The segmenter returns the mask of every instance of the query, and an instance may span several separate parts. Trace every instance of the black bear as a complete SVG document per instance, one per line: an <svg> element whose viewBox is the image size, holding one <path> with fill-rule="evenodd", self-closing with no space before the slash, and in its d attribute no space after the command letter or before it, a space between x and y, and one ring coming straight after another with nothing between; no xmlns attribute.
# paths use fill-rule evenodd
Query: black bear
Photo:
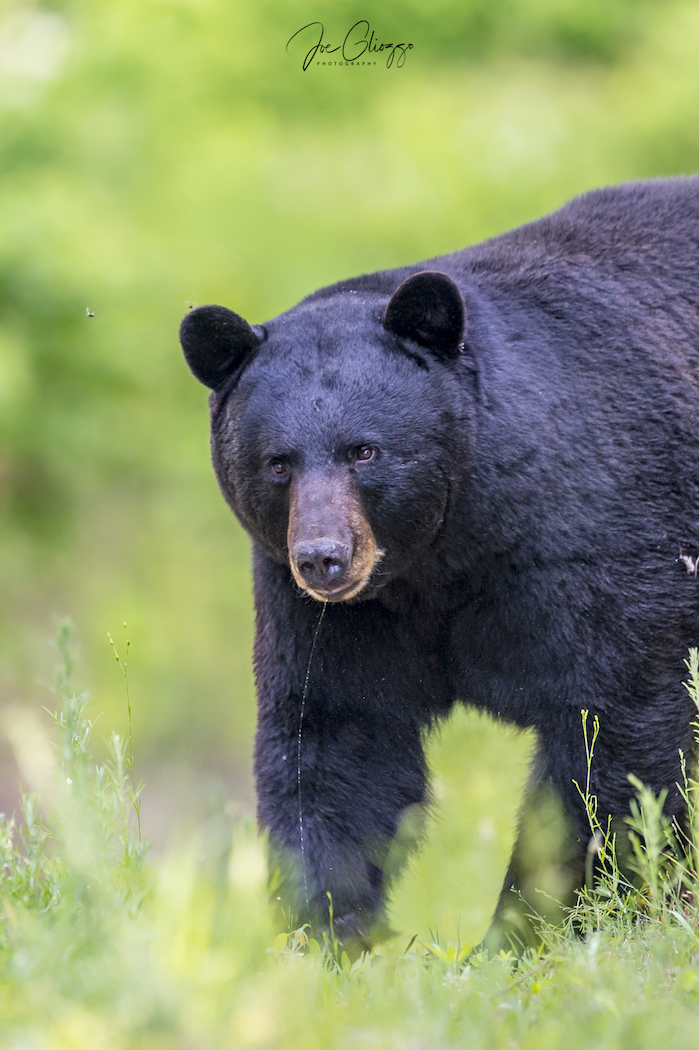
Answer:
<svg viewBox="0 0 699 1050"><path fill-rule="evenodd" d="M287 880L281 897L296 921L326 922L332 905L336 935L348 947L366 947L385 923L384 898L410 820L428 801L424 733L459 701L536 732L538 745L512 860L486 946L522 946L536 939L535 916L549 916L552 896L568 904L583 881L590 829L577 787L587 779L581 708L601 722L590 782L601 821L628 813L632 773L656 792L667 789L666 812L682 821L679 750L692 753L691 702L682 683L687 649L699 636L699 177L633 183L587 193L546 217L477 246L400 269L365 275L321 289L269 323L254 326L220 305L195 308L182 320L181 341L190 369L211 393L212 461L224 496L253 540L257 624L255 659L259 704L255 763L260 819ZM548 819L546 806L562 813L564 831L548 857L526 829Z"/></svg>

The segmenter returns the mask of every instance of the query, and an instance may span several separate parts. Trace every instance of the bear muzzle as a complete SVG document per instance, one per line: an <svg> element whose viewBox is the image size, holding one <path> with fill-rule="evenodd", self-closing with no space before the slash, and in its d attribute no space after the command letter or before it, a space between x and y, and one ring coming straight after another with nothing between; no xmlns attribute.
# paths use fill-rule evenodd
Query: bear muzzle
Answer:
<svg viewBox="0 0 699 1050"><path fill-rule="evenodd" d="M298 475L292 482L287 540L290 569L298 586L319 601L341 602L354 597L364 589L381 555L350 476L344 472Z"/></svg>

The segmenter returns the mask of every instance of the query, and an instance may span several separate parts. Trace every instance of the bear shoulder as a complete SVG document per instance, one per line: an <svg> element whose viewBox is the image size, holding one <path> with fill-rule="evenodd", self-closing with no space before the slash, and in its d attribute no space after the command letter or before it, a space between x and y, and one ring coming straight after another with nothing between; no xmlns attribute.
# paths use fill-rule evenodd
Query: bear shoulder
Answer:
<svg viewBox="0 0 699 1050"><path fill-rule="evenodd" d="M629 182L584 193L548 215L476 245L404 267L360 275L317 290L303 300L303 304L318 304L335 297L355 296L385 302L406 278L424 269L447 273L464 289L490 283L525 286L534 281L580 276L596 272L655 278L684 294L699 294L696 261L699 244L699 175Z"/></svg>
<svg viewBox="0 0 699 1050"><path fill-rule="evenodd" d="M672 274L675 282L697 286L696 257L699 246L699 176L689 176L632 182L585 193L548 215L473 247L444 258L468 275L486 277L488 273L523 277L575 270L604 271Z"/></svg>

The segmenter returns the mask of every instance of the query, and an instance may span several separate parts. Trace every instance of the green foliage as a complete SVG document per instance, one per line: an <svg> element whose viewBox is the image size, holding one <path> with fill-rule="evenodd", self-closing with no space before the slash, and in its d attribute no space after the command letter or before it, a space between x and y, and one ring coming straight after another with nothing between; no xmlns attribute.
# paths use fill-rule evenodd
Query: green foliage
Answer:
<svg viewBox="0 0 699 1050"><path fill-rule="evenodd" d="M115 739L109 762L96 763L91 752L92 723L85 716L85 697L73 692L68 623L59 628L61 708L54 717L58 743L51 800L26 800L21 825L3 821L0 842L4 872L0 888L0 1038L4 1046L80 1050L88 1046L116 1050L185 1050L189 1047L339 1048L368 1044L383 1047L523 1047L537 1050L566 1043L574 1048L653 1049L661 1036L681 1050L693 1048L699 1015L699 910L696 872L662 813L661 802L639 784L636 807L628 822L633 833L636 882L623 881L609 834L597 848L608 857L562 928L543 928L541 949L518 960L506 953L490 959L474 945L439 937L397 936L374 952L350 961L331 931L320 942L307 927L276 935L270 921L263 845L249 821L219 823L149 863L136 823L127 744ZM699 654L693 649L688 662L690 693L699 711ZM585 789L592 831L601 834L588 782ZM694 795L698 786L692 770L684 788ZM590 768L594 761L594 728L588 746Z"/></svg>

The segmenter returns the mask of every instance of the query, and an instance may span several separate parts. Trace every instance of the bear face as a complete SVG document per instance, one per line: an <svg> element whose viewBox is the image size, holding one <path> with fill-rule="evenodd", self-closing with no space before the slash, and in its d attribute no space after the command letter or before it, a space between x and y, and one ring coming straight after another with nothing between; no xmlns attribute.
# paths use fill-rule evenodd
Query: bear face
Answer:
<svg viewBox="0 0 699 1050"><path fill-rule="evenodd" d="M410 280L389 300L359 295L337 297L339 302L311 301L255 331L220 307L200 307L183 321L183 344L191 350L201 327L207 348L211 346L211 320L219 316L230 334L230 371L223 378L212 369L218 388L212 396L212 451L216 474L225 497L245 528L277 562L287 562L298 586L317 600L335 602L370 598L391 579L400 578L437 539L444 524L455 479L462 479L468 455L467 401L459 374L463 366L460 355L447 351L425 325ZM464 325L459 290L445 277L444 288L455 299L452 343ZM431 346L421 345L410 333L421 324L420 337Z"/></svg>

